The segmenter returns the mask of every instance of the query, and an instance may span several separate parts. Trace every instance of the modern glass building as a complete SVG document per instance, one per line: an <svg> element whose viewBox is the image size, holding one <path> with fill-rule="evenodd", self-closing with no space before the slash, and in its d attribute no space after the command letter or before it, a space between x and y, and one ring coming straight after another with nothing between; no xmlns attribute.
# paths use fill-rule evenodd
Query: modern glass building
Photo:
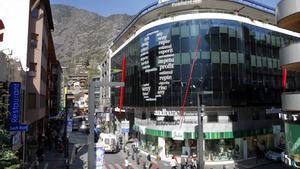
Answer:
<svg viewBox="0 0 300 169"><path fill-rule="evenodd" d="M163 158L169 157L174 154L178 155L188 153L196 152L198 103L197 95L203 91L214 91L209 95L202 95L202 104L205 105L204 122L205 161L217 161L245 159L256 155L257 149L263 151L283 143L283 138L281 122L276 115L266 114L266 109L273 107L281 107L282 75L279 59L279 51L280 47L299 41L299 34L273 26L274 22L274 10L268 7L246 1L203 1L170 1L152 4L140 12L135 17L116 39L110 49L111 67L111 75L112 81L125 81L125 88L124 95L120 93L120 89L114 87L111 91L111 100L114 107L120 107L120 100L124 99L124 109L134 117L131 121L131 133L140 140L140 148L159 155ZM292 87L300 86L299 75L295 73L288 80Z"/></svg>
<svg viewBox="0 0 300 169"><path fill-rule="evenodd" d="M296 87L290 84L286 79L295 78L295 71L300 71L300 58L299 54L300 50L300 42L295 42L281 48L280 51L280 63L285 73L283 80L284 84L285 92L281 95L282 103L282 111L281 117L284 121L285 128L286 152L283 158L282 158L287 165L292 166L296 168L300 168L300 118L299 114L300 108L300 104L299 100L300 96L299 89L300 91L300 87L298 84ZM298 32L300 32L300 28L299 24L300 18L300 2L293 0L287 0L283 1L280 1L277 6L277 10L276 17L278 26L287 29ZM297 80L299 84L299 79L297 79Z"/></svg>

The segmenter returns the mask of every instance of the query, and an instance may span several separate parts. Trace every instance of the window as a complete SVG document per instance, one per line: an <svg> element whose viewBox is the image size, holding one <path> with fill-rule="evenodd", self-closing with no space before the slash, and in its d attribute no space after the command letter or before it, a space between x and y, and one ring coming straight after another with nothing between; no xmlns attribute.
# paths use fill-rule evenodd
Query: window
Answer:
<svg viewBox="0 0 300 169"><path fill-rule="evenodd" d="M31 12L32 17L37 19L39 14L39 10L40 9L36 8Z"/></svg>
<svg viewBox="0 0 300 169"><path fill-rule="evenodd" d="M208 115L207 118L207 122L218 122L218 115Z"/></svg>
<svg viewBox="0 0 300 169"><path fill-rule="evenodd" d="M38 36L40 35L33 33L31 33L31 46L32 48L36 48L37 46Z"/></svg>
<svg viewBox="0 0 300 169"><path fill-rule="evenodd" d="M36 69L37 63L29 63L29 71L35 71L36 73Z"/></svg>
<svg viewBox="0 0 300 169"><path fill-rule="evenodd" d="M36 94L34 93L28 93L28 108L32 109L36 108Z"/></svg>

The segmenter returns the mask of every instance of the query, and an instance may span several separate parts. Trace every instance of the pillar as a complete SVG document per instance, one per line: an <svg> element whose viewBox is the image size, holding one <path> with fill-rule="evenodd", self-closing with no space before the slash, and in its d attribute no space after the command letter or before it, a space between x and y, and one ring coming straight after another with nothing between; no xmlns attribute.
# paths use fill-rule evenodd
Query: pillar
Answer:
<svg viewBox="0 0 300 169"><path fill-rule="evenodd" d="M248 148L247 144L247 140L245 137L243 140L243 159L246 160L248 159L248 149L247 146Z"/></svg>
<svg viewBox="0 0 300 169"><path fill-rule="evenodd" d="M159 155L161 158L165 158L166 156L165 149L166 151L165 146L165 139L161 137L158 137L158 143L159 147L161 147L162 148L159 154Z"/></svg>

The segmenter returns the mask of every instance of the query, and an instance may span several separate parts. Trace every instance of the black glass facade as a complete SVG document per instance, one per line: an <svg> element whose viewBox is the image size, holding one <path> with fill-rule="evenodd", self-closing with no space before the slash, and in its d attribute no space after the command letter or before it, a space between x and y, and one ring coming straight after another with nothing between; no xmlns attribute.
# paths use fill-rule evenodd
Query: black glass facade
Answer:
<svg viewBox="0 0 300 169"><path fill-rule="evenodd" d="M121 81L122 58L126 56L126 73L124 106L129 107L180 107L183 102L194 59L196 59L191 76L191 82L187 97L186 106L197 106L197 93L201 90L213 90L213 95L205 95L203 99L204 104L210 106L261 106L276 105L280 106L280 100L282 85L282 75L279 63L279 48L298 40L297 38L288 35L252 25L236 21L226 20L189 20L160 25L149 29L143 32L134 39L112 58L112 81ZM300 76L296 73L289 73L288 82L288 89L300 88ZM120 95L119 89L115 88L112 91L112 105L118 108ZM199 35L202 41L198 44Z"/></svg>

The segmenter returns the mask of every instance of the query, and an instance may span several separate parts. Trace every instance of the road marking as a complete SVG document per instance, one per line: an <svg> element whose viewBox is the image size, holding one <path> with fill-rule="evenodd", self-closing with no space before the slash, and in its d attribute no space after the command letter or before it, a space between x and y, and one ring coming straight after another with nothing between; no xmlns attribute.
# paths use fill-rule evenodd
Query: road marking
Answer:
<svg viewBox="0 0 300 169"><path fill-rule="evenodd" d="M115 164L115 168L118 169L122 169L122 166L119 164Z"/></svg>
<svg viewBox="0 0 300 169"><path fill-rule="evenodd" d="M48 167L48 163L46 163L44 167L44 169L47 169Z"/></svg>

